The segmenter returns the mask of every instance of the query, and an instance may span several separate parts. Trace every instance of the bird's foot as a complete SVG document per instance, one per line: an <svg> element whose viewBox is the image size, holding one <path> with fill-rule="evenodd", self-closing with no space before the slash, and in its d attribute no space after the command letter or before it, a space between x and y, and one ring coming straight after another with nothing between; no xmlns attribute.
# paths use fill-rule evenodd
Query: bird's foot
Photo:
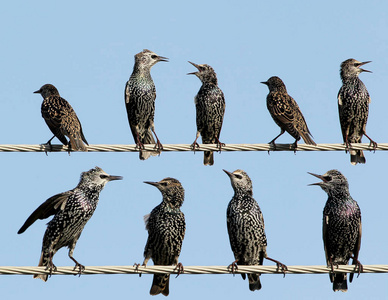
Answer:
<svg viewBox="0 0 388 300"><path fill-rule="evenodd" d="M345 152L347 155L348 151L352 150L351 149L351 145L350 142L346 141L348 142L345 142Z"/></svg>
<svg viewBox="0 0 388 300"><path fill-rule="evenodd" d="M358 270L357 275L358 273L357 278L358 278L361 272L362 274L363 270L363 266L360 261L354 258L354 256L352 256L353 260L353 265L355 265L355 269L357 269Z"/></svg>
<svg viewBox="0 0 388 300"><path fill-rule="evenodd" d="M284 276L282 277L285 277L286 273L287 270L288 272L288 269L286 265L277 260L267 257L265 258L276 263L278 271L281 271L282 272Z"/></svg>
<svg viewBox="0 0 388 300"><path fill-rule="evenodd" d="M134 263L133 267L135 267L135 272L139 272L138 269L140 265L139 263ZM141 277L142 273L139 273L139 277ZM146 265L145 264L141 265L145 267Z"/></svg>
<svg viewBox="0 0 388 300"><path fill-rule="evenodd" d="M76 276L77 275L81 276L82 272L85 270L85 266L77 262L74 268L73 267L73 271L77 271L76 270L78 267L78 271L77 274L73 274Z"/></svg>
<svg viewBox="0 0 388 300"><path fill-rule="evenodd" d="M154 150L156 150L160 152L162 149L163 151L163 146L160 142L158 138L157 141L157 143L155 145Z"/></svg>
<svg viewBox="0 0 388 300"><path fill-rule="evenodd" d="M52 261L50 261L47 266L45 270L48 271L49 271L49 277L51 277L53 273L57 271L57 267L54 265Z"/></svg>
<svg viewBox="0 0 388 300"><path fill-rule="evenodd" d="M293 150L294 154L296 154L297 148L297 139L292 145Z"/></svg>
<svg viewBox="0 0 388 300"><path fill-rule="evenodd" d="M180 274L184 273L184 268L182 263L178 263L174 269L174 271L177 270L177 274L176 279Z"/></svg>
<svg viewBox="0 0 388 300"><path fill-rule="evenodd" d="M144 144L139 141L137 141L135 148L135 150L140 150L145 149Z"/></svg>
<svg viewBox="0 0 388 300"><path fill-rule="evenodd" d="M371 140L370 141L369 147L373 146L371 147L373 147L373 152L375 152L377 148L377 143L375 141Z"/></svg>
<svg viewBox="0 0 388 300"><path fill-rule="evenodd" d="M238 266L237 264L238 260L233 261L228 267L227 266L228 271L232 273L234 276L235 272L236 271L238 270Z"/></svg>
<svg viewBox="0 0 388 300"><path fill-rule="evenodd" d="M218 152L221 152L222 151L222 147L226 146L225 145L225 143L220 142L217 138L217 146Z"/></svg>
<svg viewBox="0 0 388 300"><path fill-rule="evenodd" d="M276 151L276 143L275 145L274 140L273 140L268 143L270 147L269 151L268 149L268 154L270 154L270 151Z"/></svg>
<svg viewBox="0 0 388 300"><path fill-rule="evenodd" d="M194 152L195 154L196 149L199 149L200 148L198 143L195 141L190 145L191 148Z"/></svg>
<svg viewBox="0 0 388 300"><path fill-rule="evenodd" d="M48 153L46 152L48 152L46 148L47 145L49 148L49 152L52 152L52 149L51 138L47 143L43 144L45 147L45 151L44 151L47 157L48 155Z"/></svg>

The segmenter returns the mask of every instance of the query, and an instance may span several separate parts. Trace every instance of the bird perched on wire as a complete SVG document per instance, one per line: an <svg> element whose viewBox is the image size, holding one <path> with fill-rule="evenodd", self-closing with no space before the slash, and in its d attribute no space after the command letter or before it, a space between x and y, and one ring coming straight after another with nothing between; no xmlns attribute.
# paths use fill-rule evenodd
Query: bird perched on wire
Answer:
<svg viewBox="0 0 388 300"><path fill-rule="evenodd" d="M126 84L125 91L125 101L130 128L137 147L139 150L139 157L142 161L148 159L151 155L155 156L158 155L163 148L154 130L154 121L155 107L156 91L155 86L150 73L152 66L161 61L167 62L168 58L160 56L149 50L145 49L143 51L135 55L135 62L132 74ZM155 144L155 141L152 135L153 132L157 141L155 147L156 151L144 151L144 144Z"/></svg>
<svg viewBox="0 0 388 300"><path fill-rule="evenodd" d="M43 238L42 250L40 260L38 266L45 266L51 275L56 268L53 262L53 257L58 250L65 246L69 248L69 256L76 264L74 270L78 268L79 274L86 268L73 258L73 252L84 227L93 214L97 206L99 199L99 194L107 182L114 180L121 180L122 176L114 176L106 174L100 167L95 168L81 174L80 182L75 188L66 192L55 195L49 198L34 211L19 230L18 234L22 233L38 219L45 219L54 214L53 219L47 224L47 228ZM46 282L49 275L44 274L40 275L34 275L34 278L39 278Z"/></svg>
<svg viewBox="0 0 388 300"><path fill-rule="evenodd" d="M336 170L331 170L323 175L319 175L311 173L308 173L322 180L322 182L311 184L320 186L328 195L327 201L323 211L323 239L327 265L331 267L330 279L333 284L333 291L347 291L347 273L334 273L334 266L343 265L347 265L351 257L353 260L353 265L357 265L359 273L363 270L362 266L358 259L361 242L361 233L362 229L361 220L361 212L357 202L350 196L348 182L344 175ZM351 272L349 280L351 283L354 275Z"/></svg>
<svg viewBox="0 0 388 300"><path fill-rule="evenodd" d="M155 265L176 265L178 269L178 275L183 272L183 268L182 264L178 262L186 227L184 214L181 212L180 208L184 200L184 190L180 182L176 179L168 177L158 182L144 182L158 188L162 194L163 199L161 203L152 210L150 214L144 217L146 228L148 231L148 238L144 252L144 258L143 266L145 266L151 257ZM154 274L150 295L156 295L161 293L167 297L169 293L169 284L170 274Z"/></svg>
<svg viewBox="0 0 388 300"><path fill-rule="evenodd" d="M75 112L69 103L65 99L60 96L56 87L51 84L45 84L38 90L33 93L39 93L44 98L41 108L41 114L49 128L54 135L47 143L51 147L51 140L56 137L65 145L69 145L69 150L83 151L87 151L87 147L88 143L83 133L81 124ZM65 136L69 138L70 142L68 142Z"/></svg>
<svg viewBox="0 0 388 300"><path fill-rule="evenodd" d="M201 134L203 144L217 144L218 149L221 151L221 147L225 145L219 141L225 110L225 99L222 90L218 87L218 83L216 74L212 67L206 64L197 65L196 63L188 62L197 68L197 72L188 73L188 75L196 75L201 80L202 85L195 98L197 131L196 138L192 145L191 145L194 150L198 147L197 140ZM204 151L204 165L214 165L213 151Z"/></svg>
<svg viewBox="0 0 388 300"><path fill-rule="evenodd" d="M276 150L275 140L279 137L286 131L293 137L296 139L293 145L295 150L297 147L297 142L300 140L301 136L306 144L316 145L308 128L305 119L296 102L287 92L286 87L282 80L278 76L273 76L266 81L260 83L267 85L269 89L269 93L267 96L267 107L275 123L280 127L281 131L273 140L269 142Z"/></svg>
<svg viewBox="0 0 388 300"><path fill-rule="evenodd" d="M223 170L229 176L235 194L229 203L227 210L227 226L231 247L235 257L235 261L229 266L233 272L237 269L237 265L262 265L265 258L276 263L278 267L285 273L287 267L278 261L268 257L266 251L267 245L267 241L264 229L264 222L263 215L257 202L253 197L252 181L244 170L237 170L232 173L225 170ZM261 289L260 274L248 274L249 285L249 289L253 291ZM241 274L245 281L246 274Z"/></svg>
<svg viewBox="0 0 388 300"><path fill-rule="evenodd" d="M370 62L371 61L361 62L354 59L348 59L341 63L340 74L342 82L342 86L339 91L338 96L338 102L339 116L342 134L346 149L350 151L351 164L355 165L358 163L365 163L366 160L362 150L352 150L351 145L353 143L361 143L362 136L365 135L370 141L371 144L375 150L378 144L370 138L366 133L366 126L368 117L370 98L369 94L363 82L359 79L358 75L363 72L372 72L359 67Z"/></svg>

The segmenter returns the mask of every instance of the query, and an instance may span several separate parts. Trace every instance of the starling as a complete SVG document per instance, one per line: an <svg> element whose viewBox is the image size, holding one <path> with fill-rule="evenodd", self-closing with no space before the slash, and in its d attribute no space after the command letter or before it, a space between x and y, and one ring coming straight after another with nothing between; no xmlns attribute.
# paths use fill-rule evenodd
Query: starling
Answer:
<svg viewBox="0 0 388 300"><path fill-rule="evenodd" d="M69 150L76 150L87 151L85 144L88 144L82 130L81 124L75 112L69 103L63 98L59 94L58 90L52 84L45 84L38 90L33 93L40 93L44 99L41 108L41 114L49 128L54 135L46 144L51 145L51 140L56 137L65 145L69 145ZM70 143L67 140L65 136L69 137Z"/></svg>
<svg viewBox="0 0 388 300"><path fill-rule="evenodd" d="M196 141L201 134L203 144L216 144L220 151L223 145L219 139L225 111L225 100L223 92L218 86L216 74L212 67L206 64L197 65L196 63L189 62L199 70L196 72L188 73L188 75L194 74L201 80L202 85L195 98L197 131L195 140L191 146L194 149L199 146ZM204 165L214 165L213 151L204 151Z"/></svg>
<svg viewBox="0 0 388 300"><path fill-rule="evenodd" d="M93 214L97 206L100 192L108 181L123 179L121 176L114 176L106 174L100 167L95 168L81 174L80 182L74 189L53 196L40 205L28 218L21 228L19 229L18 234L22 233L38 219L45 219L54 214L53 219L49 222L43 238L42 250L40 260L38 266L46 266L51 274L56 268L53 262L53 257L58 250L66 245L69 249L69 256L76 264L74 270L78 268L80 275L85 267L76 261L73 256L73 252L84 227ZM34 275L34 278L38 278L47 281L49 275Z"/></svg>
<svg viewBox="0 0 388 300"><path fill-rule="evenodd" d="M265 258L274 262L280 267L284 273L288 268L278 261L268 257L266 251L267 241L264 229L264 221L262 213L258 204L253 197L252 182L247 173L242 170L237 170L232 173L222 170L229 176L235 194L229 203L227 210L227 226L231 247L234 254L235 260L230 266L232 270L237 269L237 265L262 265ZM249 289L253 291L261 289L261 283L259 278L260 274L248 274L249 285ZM246 274L241 274L245 281Z"/></svg>
<svg viewBox="0 0 388 300"><path fill-rule="evenodd" d="M151 257L155 265L176 265L178 269L178 275L183 269L182 264L178 262L186 227L184 214L181 212L180 208L184 200L184 190L180 182L173 178L168 177L158 182L144 182L158 188L162 194L163 198L162 202L151 211L152 212L144 217L146 228L148 231L148 238L144 252L144 258L143 266L145 266ZM169 293L169 284L170 274L154 274L150 295L156 295L161 293L167 297Z"/></svg>
<svg viewBox="0 0 388 300"><path fill-rule="evenodd" d="M125 91L125 101L130 128L137 147L140 151L138 157L142 160L148 159L151 155L155 156L158 155L163 148L154 130L154 120L156 91L155 86L150 73L151 67L158 62L163 61L167 62L169 60L165 57L159 56L150 50L144 49L143 51L135 55L135 62L132 74L126 84ZM156 151L144 151L144 144L155 144L152 132L154 133L157 140L156 146L155 145Z"/></svg>
<svg viewBox="0 0 388 300"><path fill-rule="evenodd" d="M300 140L301 136L306 144L315 145L317 144L312 140L312 136L307 126L305 119L296 102L287 92L286 87L282 80L278 76L273 76L265 82L260 82L268 86L269 90L269 94L267 96L267 107L274 121L281 129L280 135L276 136L270 143L276 150L275 140L279 137L286 131L293 137L296 139L293 145L295 150L297 147L297 142Z"/></svg>
<svg viewBox="0 0 388 300"><path fill-rule="evenodd" d="M359 79L358 75L362 72L371 72L359 67L361 66L370 62L371 61L361 62L354 59L348 59L341 63L340 75L342 82L342 86L339 91L338 96L338 101L339 117L343 139L347 150L350 149L351 164L355 165L358 163L365 163L366 161L362 150L351 150L351 143L361 143L362 136L365 135L370 140L370 144L376 149L377 145L366 133L366 125L368 117L369 105L371 100L368 92L363 82Z"/></svg>
<svg viewBox="0 0 388 300"><path fill-rule="evenodd" d="M334 291L347 291L347 273L333 273L334 266L343 265L347 265L351 257L354 265L358 266L359 274L362 270L362 266L358 259L361 241L361 211L356 201L351 197L347 180L338 170L331 170L323 175L310 174L322 180L322 182L311 184L320 186L328 195L328 199L323 210L323 240L327 265L331 267L332 271L329 275L332 283ZM351 273L349 278L351 283L353 278L353 273Z"/></svg>

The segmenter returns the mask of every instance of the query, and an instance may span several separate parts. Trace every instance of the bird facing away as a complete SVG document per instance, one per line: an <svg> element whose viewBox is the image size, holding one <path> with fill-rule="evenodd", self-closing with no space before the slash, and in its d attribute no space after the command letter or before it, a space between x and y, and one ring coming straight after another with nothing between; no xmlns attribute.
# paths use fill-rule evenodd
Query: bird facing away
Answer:
<svg viewBox="0 0 388 300"><path fill-rule="evenodd" d="M286 131L293 137L296 139L293 145L295 150L297 147L297 142L300 140L301 136L306 144L315 145L317 144L312 140L312 136L307 126L305 119L296 102L287 92L286 87L282 80L278 76L273 76L265 82L260 82L268 86L269 90L269 94L267 96L267 107L275 123L280 127L281 131L279 135L277 136L269 143L276 149L275 140L279 137Z"/></svg>
<svg viewBox="0 0 388 300"><path fill-rule="evenodd" d="M365 135L370 140L370 144L376 149L377 145L366 133L366 126L368 117L369 105L371 100L368 92L363 82L359 79L358 75L363 72L371 72L359 67L361 66L370 62L371 61L361 62L354 59L348 59L341 63L340 74L342 82L342 86L339 91L338 96L338 102L339 116L342 134L346 149L350 151L351 164L355 165L358 163L365 163L366 160L362 150L351 150L351 143L361 143L362 136Z"/></svg>
<svg viewBox="0 0 388 300"><path fill-rule="evenodd" d="M284 273L288 268L278 261L268 257L266 251L267 245L267 241L264 229L264 222L263 215L258 204L253 197L252 181L244 170L237 170L232 173L223 170L229 176L235 194L229 203L227 210L227 226L231 247L234 254L235 260L230 266L233 272L237 269L237 265L262 265L265 258L276 263L279 269L280 267ZM259 278L260 274L248 274L249 285L249 289L253 291L261 289L261 283ZM241 274L245 281L246 274Z"/></svg>
<svg viewBox="0 0 388 300"><path fill-rule="evenodd" d="M323 175L319 175L311 173L308 173L322 180L322 182L311 184L319 186L329 195L323 211L323 239L327 265L331 267L332 271L329 275L330 279L333 284L333 291L347 291L347 273L333 273L334 266L343 265L347 265L351 257L353 260L353 265L357 266L360 274L363 268L358 258L361 242L361 233L362 229L361 220L361 211L356 201L351 197L347 180L338 170L331 170ZM350 273L350 282L352 282L354 273Z"/></svg>
<svg viewBox="0 0 388 300"><path fill-rule="evenodd" d="M22 233L38 219L45 219L54 214L53 218L48 224L43 239L42 250L40 260L38 266L46 266L50 274L57 269L53 263L53 257L60 248L67 246L69 250L68 256L76 263L74 270L78 268L80 274L86 268L75 260L73 256L73 252L84 227L93 214L97 206L99 199L99 194L107 182L114 180L121 180L122 176L114 176L106 174L100 167L95 168L81 174L80 182L75 188L66 192L55 195L48 199L35 210L28 218L21 228L19 229L18 234ZM48 275L34 275L34 278L39 278L47 282Z"/></svg>
<svg viewBox="0 0 388 300"><path fill-rule="evenodd" d="M149 50L146 49L135 55L135 62L132 74L126 84L125 91L125 101L130 128L137 147L139 150L139 158L142 160L148 159L151 155L155 156L158 155L163 148L155 132L154 127L155 102L156 96L156 90L150 72L152 66L161 61L167 62L169 60L165 57L160 56ZM155 147L156 151L144 151L144 144L155 144L155 141L151 133L153 132L157 140Z"/></svg>
<svg viewBox="0 0 388 300"><path fill-rule="evenodd" d="M194 149L199 146L196 141L201 134L203 144L216 144L220 151L224 144L219 141L225 110L225 99L222 90L218 87L218 83L216 74L212 67L206 64L197 65L196 63L188 62L197 68L197 72L188 73L188 75L196 75L201 80L202 85L195 98L197 131L195 140L191 146ZM214 163L213 151L204 151L204 165L213 165Z"/></svg>
<svg viewBox="0 0 388 300"><path fill-rule="evenodd" d="M51 145L51 140L56 137L65 145L69 145L69 150L83 151L87 151L87 147L88 143L83 133L81 124L75 112L69 103L65 99L60 96L56 87L50 84L45 84L38 90L33 93L40 93L44 100L43 100L41 108L41 114L49 128L54 135L46 144ZM70 143L67 140L65 136L69 137Z"/></svg>
<svg viewBox="0 0 388 300"><path fill-rule="evenodd" d="M144 218L146 226L146 230L148 230L148 238L144 252L144 258L143 266L145 266L151 257L155 265L176 265L178 269L178 274L183 271L183 265L177 262L180 254L186 226L184 214L181 212L180 208L184 200L184 190L180 182L176 179L167 177L158 182L144 182L158 188L162 194L163 199L161 203L152 210L150 214L146 215ZM169 293L169 284L170 274L154 274L150 295L156 295L161 293L167 297Z"/></svg>

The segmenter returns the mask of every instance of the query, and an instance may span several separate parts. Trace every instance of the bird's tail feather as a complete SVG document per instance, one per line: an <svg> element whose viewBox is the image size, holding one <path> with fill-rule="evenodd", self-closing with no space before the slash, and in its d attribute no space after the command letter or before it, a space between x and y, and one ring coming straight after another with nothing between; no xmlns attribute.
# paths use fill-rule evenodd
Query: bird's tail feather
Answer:
<svg viewBox="0 0 388 300"><path fill-rule="evenodd" d="M42 251L38 266L48 266L49 258L50 260L48 252ZM48 279L48 275L44 274L37 274L33 275L33 278L38 278L46 282Z"/></svg>
<svg viewBox="0 0 388 300"><path fill-rule="evenodd" d="M249 286L249 288L251 291L260 290L262 286L261 285L260 279L259 276L261 275L257 274L248 274Z"/></svg>
<svg viewBox="0 0 388 300"><path fill-rule="evenodd" d="M83 141L81 136L78 134L70 136L69 135L70 141L71 149L77 151L87 151L87 148Z"/></svg>
<svg viewBox="0 0 388 300"><path fill-rule="evenodd" d="M204 151L204 165L213 165L214 163L214 158L213 151Z"/></svg>
<svg viewBox="0 0 388 300"><path fill-rule="evenodd" d="M168 274L164 274L166 275L154 275L153 280L152 287L151 285L150 295L157 295L161 293L165 296L168 296L169 294L169 285L170 275Z"/></svg>
<svg viewBox="0 0 388 300"><path fill-rule="evenodd" d="M352 165L356 165L358 163L366 164L366 160L364 154L362 150L351 150L350 153L350 157L351 163Z"/></svg>
<svg viewBox="0 0 388 300"><path fill-rule="evenodd" d="M145 151L141 150L139 153L139 157L141 160L145 160L149 158L151 156L156 156L160 154L160 151ZM148 129L147 133L145 134L144 138L141 142L144 144L154 144L156 143L154 137L153 137L151 129Z"/></svg>
<svg viewBox="0 0 388 300"><path fill-rule="evenodd" d="M333 291L339 291L346 292L348 288L347 287L347 274L345 273L337 273L339 274L334 274L333 287Z"/></svg>
<svg viewBox="0 0 388 300"><path fill-rule="evenodd" d="M316 145L316 144L313 140L311 135L308 133L305 133L301 134L301 136L306 144L312 145Z"/></svg>

